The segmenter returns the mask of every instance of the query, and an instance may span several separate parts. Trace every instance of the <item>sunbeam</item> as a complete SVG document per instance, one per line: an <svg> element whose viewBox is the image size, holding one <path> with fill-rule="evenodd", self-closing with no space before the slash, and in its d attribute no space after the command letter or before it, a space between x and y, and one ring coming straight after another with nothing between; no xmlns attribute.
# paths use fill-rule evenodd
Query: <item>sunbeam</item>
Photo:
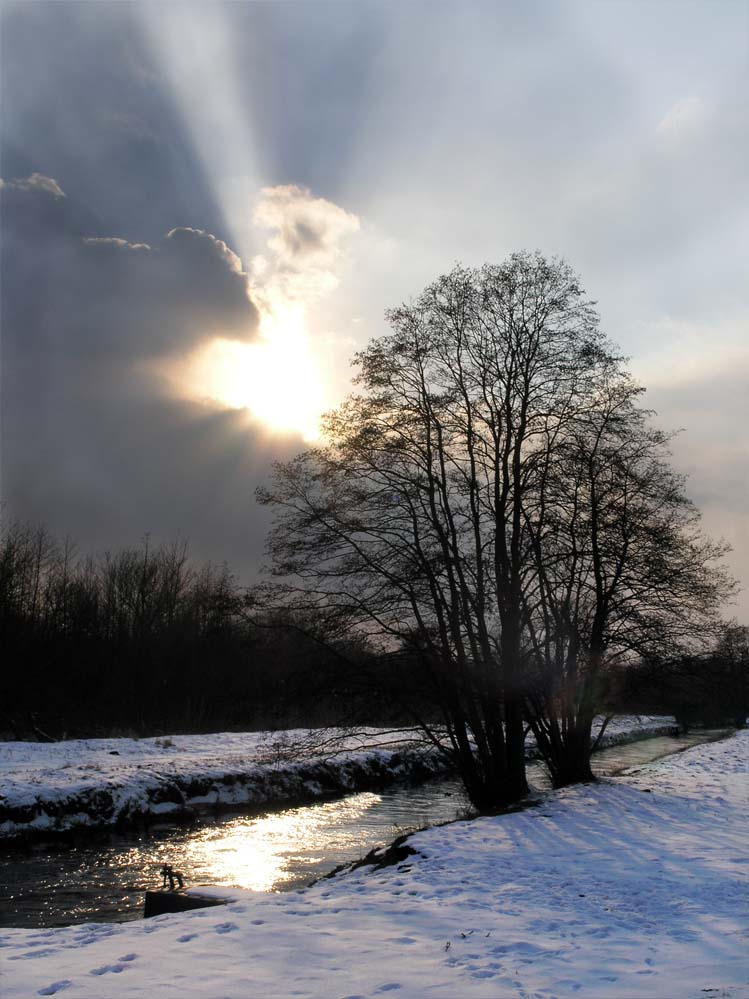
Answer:
<svg viewBox="0 0 749 999"><path fill-rule="evenodd" d="M178 4L139 4L134 8L153 55L155 65L165 77L176 108L191 139L194 151L223 215L223 220L234 249L247 261L253 252L249 208L261 184L259 167L247 102L242 100L239 84L241 74L227 7L221 4L184 5ZM246 38L243 43L246 51L252 40Z"/></svg>

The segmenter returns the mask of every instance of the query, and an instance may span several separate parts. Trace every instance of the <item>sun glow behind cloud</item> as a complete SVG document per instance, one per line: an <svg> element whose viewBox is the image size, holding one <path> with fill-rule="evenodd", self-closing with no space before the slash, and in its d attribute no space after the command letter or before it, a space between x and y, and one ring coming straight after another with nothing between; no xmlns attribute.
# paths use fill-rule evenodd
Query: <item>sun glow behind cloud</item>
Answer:
<svg viewBox="0 0 749 999"><path fill-rule="evenodd" d="M337 287L336 265L341 254L341 240L360 226L357 218L327 200L313 197L308 190L292 186L262 189L254 218L255 226L271 231L264 252L253 257L250 275L237 264L247 283L247 293L260 314L255 339L236 339L216 331L187 356L162 358L154 368L171 382L177 394L226 408L243 409L272 429L286 433L298 433L308 442L318 437L321 414L335 403L327 374L323 369L323 357L329 354L330 338L314 337L308 329L309 308ZM347 338L332 339L341 346L351 346Z"/></svg>
<svg viewBox="0 0 749 999"><path fill-rule="evenodd" d="M259 341L249 343L217 337L200 347L184 362L179 372L179 382L191 397L206 399L232 409L246 409L255 417L278 431L299 433L308 441L314 440L319 434L319 419L327 404L323 377L304 326L304 317L300 309L289 309L264 316L261 324Z"/></svg>
<svg viewBox="0 0 749 999"><path fill-rule="evenodd" d="M306 189L289 185L262 189L253 219L255 227L270 230L264 254L254 255L250 275L239 267L247 282L247 292L261 317L254 341L231 338L218 332L204 341L186 357L162 359L155 367L159 374L166 376L180 395L232 409L245 409L255 418L276 431L301 434L308 442L318 437L321 414L335 403L322 361L329 352L330 340L313 336L308 329L309 309L338 286L337 268L343 238L360 227L358 219L331 202L313 196ZM341 346L351 346L347 338L332 339Z"/></svg>

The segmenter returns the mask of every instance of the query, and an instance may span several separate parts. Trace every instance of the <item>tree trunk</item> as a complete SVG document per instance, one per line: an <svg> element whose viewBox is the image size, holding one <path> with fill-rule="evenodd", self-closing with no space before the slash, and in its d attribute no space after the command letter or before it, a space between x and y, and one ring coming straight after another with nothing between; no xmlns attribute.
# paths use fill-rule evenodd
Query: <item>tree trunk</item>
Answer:
<svg viewBox="0 0 749 999"><path fill-rule="evenodd" d="M567 732L560 747L550 749L550 756L546 761L551 774L553 786L559 788L578 783L587 783L596 780L591 768L591 738L592 720L578 718Z"/></svg>
<svg viewBox="0 0 749 999"><path fill-rule="evenodd" d="M506 698L505 710L507 745L507 764L506 793L508 801L517 801L527 796L529 791L526 775L525 746L525 733L522 700L514 695Z"/></svg>

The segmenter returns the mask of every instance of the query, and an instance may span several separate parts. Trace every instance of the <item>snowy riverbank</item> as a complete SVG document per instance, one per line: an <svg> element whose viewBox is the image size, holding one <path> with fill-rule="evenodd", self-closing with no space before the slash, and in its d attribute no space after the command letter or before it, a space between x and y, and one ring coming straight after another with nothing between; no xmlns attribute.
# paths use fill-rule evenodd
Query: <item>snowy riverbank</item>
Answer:
<svg viewBox="0 0 749 999"><path fill-rule="evenodd" d="M243 891L227 906L126 924L90 924L61 929L4 931L0 935L3 993L6 999L63 993L68 998L171 996L205 999L364 997L371 999L392 993L404 999L438 997L550 999L575 995L589 999L745 999L749 997L746 922L749 861L746 834L748 731L722 741L703 745L645 767L631 775L549 794L536 809L454 824L413 835L408 842L415 852L397 867L363 868L298 892L275 895Z"/></svg>
<svg viewBox="0 0 749 999"><path fill-rule="evenodd" d="M379 786L400 779L423 780L445 771L444 761L432 750L415 742L415 733L361 730L357 735L297 730L281 733L224 733L143 739L93 739L44 744L12 742L0 743L0 841L22 840L79 830L131 825L150 818L186 819L200 809L217 809L307 800Z"/></svg>
<svg viewBox="0 0 749 999"><path fill-rule="evenodd" d="M353 732L329 730L172 736L146 739L92 739L52 743L0 742L0 842L66 833L74 830L128 825L147 818L188 816L200 808L223 808L314 799L332 794L372 788L400 779L421 780L445 771L445 761L429 746L420 743L417 731L362 729ZM621 717L608 725L602 745L671 732L674 719L661 717Z"/></svg>

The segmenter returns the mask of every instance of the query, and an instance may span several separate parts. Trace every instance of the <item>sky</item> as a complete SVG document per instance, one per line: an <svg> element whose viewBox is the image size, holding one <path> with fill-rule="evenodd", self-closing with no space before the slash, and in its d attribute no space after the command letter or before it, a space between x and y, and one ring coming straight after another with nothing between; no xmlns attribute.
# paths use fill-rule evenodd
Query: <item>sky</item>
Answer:
<svg viewBox="0 0 749 999"><path fill-rule="evenodd" d="M5 2L0 21L2 226L0 488L5 515L42 522L86 553L138 544L146 533L158 542L186 538L196 559L228 562L242 580L251 581L261 561L269 514L253 500L275 461L289 458L313 439L319 411L340 402L349 387L351 355L387 329L383 311L410 298L457 261L476 266L527 248L567 259L598 306L603 328L627 355L661 427L681 429L673 455L710 533L731 543L730 569L749 588L748 318L749 200L749 6L743 2L482 2L84 3ZM744 591L728 613L749 624L749 596Z"/></svg>

